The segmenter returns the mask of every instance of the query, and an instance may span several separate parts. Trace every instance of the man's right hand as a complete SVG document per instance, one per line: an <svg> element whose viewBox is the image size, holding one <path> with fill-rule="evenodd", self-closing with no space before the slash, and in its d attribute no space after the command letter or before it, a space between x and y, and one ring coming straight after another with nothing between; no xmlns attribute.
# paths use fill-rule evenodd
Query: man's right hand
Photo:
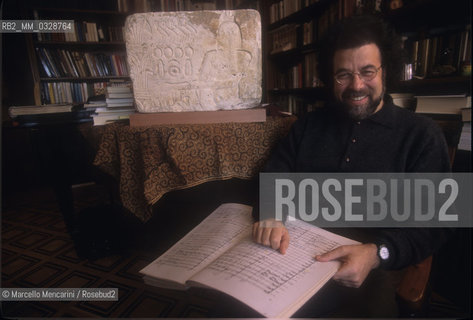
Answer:
<svg viewBox="0 0 473 320"><path fill-rule="evenodd" d="M263 245L272 247L273 249L278 250L284 255L289 245L289 234L283 223L280 221L270 219L253 223L253 237L254 241L258 243Z"/></svg>

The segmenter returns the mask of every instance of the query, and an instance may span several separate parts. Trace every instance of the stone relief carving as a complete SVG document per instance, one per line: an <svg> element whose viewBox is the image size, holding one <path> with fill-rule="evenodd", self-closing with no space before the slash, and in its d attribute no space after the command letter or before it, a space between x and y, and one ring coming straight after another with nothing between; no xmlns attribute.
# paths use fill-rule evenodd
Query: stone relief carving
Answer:
<svg viewBox="0 0 473 320"><path fill-rule="evenodd" d="M137 108L139 112L166 112L228 110L250 108L258 105L261 101L262 89L261 25L259 13L254 10L231 10L227 11L161 12L135 14L128 17L125 26L125 35L128 60Z"/></svg>

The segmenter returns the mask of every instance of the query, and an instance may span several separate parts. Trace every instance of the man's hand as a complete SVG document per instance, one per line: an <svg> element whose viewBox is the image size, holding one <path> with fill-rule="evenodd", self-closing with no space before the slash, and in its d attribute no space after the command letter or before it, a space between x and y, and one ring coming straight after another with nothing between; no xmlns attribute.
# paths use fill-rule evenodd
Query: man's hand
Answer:
<svg viewBox="0 0 473 320"><path fill-rule="evenodd" d="M348 287L352 287L359 288L368 275L370 271L378 266L380 262L377 253L377 246L374 244L363 244L361 245L353 245L341 246L324 254L316 256L317 261L323 262L335 260L339 260L342 264L340 268L333 278L336 281Z"/></svg>
<svg viewBox="0 0 473 320"><path fill-rule="evenodd" d="M284 255L289 245L289 234L283 223L280 221L270 219L254 223L253 228L253 237L254 241L260 244L271 247L276 250L278 249Z"/></svg>

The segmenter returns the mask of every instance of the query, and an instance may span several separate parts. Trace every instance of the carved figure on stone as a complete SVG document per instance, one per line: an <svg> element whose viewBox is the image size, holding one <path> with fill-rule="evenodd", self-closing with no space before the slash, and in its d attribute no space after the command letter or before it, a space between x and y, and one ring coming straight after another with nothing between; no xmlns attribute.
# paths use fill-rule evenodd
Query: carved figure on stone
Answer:
<svg viewBox="0 0 473 320"><path fill-rule="evenodd" d="M209 110L249 108L258 105L261 99L261 26L259 14L253 10L227 11L168 12L137 14L128 17L125 29L128 60L131 72L137 109L142 112L201 111Z"/></svg>

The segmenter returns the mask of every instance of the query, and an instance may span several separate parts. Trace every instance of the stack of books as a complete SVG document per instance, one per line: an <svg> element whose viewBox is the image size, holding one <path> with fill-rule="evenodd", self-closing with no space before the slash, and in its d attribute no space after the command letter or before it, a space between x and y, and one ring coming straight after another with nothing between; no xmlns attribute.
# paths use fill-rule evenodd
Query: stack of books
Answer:
<svg viewBox="0 0 473 320"><path fill-rule="evenodd" d="M8 112L14 126L19 125L29 127L29 126L44 125L70 123L79 123L91 121L91 110L81 109L78 105L66 104L49 104L45 105L17 106L10 106Z"/></svg>
<svg viewBox="0 0 473 320"><path fill-rule="evenodd" d="M104 95L99 95L103 97L103 100L102 98L98 99L88 99L90 100L86 103L84 103L83 107L88 110L92 110L94 111L98 108L103 107L107 107L107 104ZM95 96L98 97L100 96Z"/></svg>
<svg viewBox="0 0 473 320"><path fill-rule="evenodd" d="M133 107L134 100L132 90L127 84L127 82L124 82L123 85L108 86L106 89L106 99L107 107Z"/></svg>
<svg viewBox="0 0 473 320"><path fill-rule="evenodd" d="M441 114L461 114L463 108L471 107L471 97L464 94L459 95L445 95L423 96L416 96L417 101L416 113Z"/></svg>
<svg viewBox="0 0 473 320"><path fill-rule="evenodd" d="M73 107L71 104L50 104L48 105L42 105L20 106L13 106L9 107L9 114L11 118L15 118L22 115L32 115L41 114L58 113L71 112Z"/></svg>
<svg viewBox="0 0 473 320"><path fill-rule="evenodd" d="M94 125L103 125L112 122L122 120L128 120L130 115L131 114L135 113L133 93L129 82L112 82L106 89L106 94L105 105L95 106L95 113L93 116Z"/></svg>

